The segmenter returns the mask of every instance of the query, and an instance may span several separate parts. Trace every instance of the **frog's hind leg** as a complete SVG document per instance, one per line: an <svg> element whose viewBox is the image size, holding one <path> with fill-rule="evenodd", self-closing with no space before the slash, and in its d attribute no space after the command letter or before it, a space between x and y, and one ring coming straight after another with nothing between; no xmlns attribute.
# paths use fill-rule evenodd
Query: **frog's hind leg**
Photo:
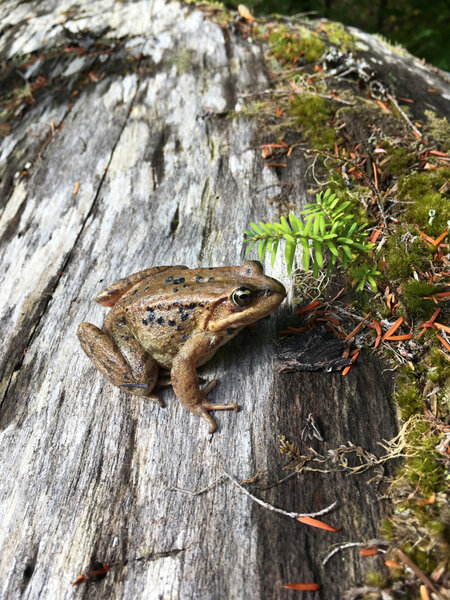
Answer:
<svg viewBox="0 0 450 600"><path fill-rule="evenodd" d="M152 391L157 381L159 368L156 362L144 351L135 338L131 334L127 335L123 330L118 337L116 332L115 338L120 337L119 342L111 336L110 332L102 330L92 324L84 322L79 325L77 332L81 347L97 368L112 384L134 395L143 396L164 406L164 404Z"/></svg>
<svg viewBox="0 0 450 600"><path fill-rule="evenodd" d="M153 267L133 274L109 286L98 294L95 301L103 306L111 307L130 289L135 285L148 277L152 277L169 269L187 269L188 267L180 265L175 266L167 266Z"/></svg>

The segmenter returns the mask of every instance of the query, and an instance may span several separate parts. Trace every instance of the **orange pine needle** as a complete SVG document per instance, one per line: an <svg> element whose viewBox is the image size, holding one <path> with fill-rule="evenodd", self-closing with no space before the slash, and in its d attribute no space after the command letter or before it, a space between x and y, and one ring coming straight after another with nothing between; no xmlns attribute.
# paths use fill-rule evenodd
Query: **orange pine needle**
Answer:
<svg viewBox="0 0 450 600"><path fill-rule="evenodd" d="M301 583L287 584L283 585L283 588L301 591L317 591L321 589L321 585L316 583L310 582L312 583Z"/></svg>
<svg viewBox="0 0 450 600"><path fill-rule="evenodd" d="M430 324L434 323L435 320L439 314L441 310L441 308L437 308L435 312L434 312L432 316L427 323L431 323Z"/></svg>
<svg viewBox="0 0 450 600"><path fill-rule="evenodd" d="M297 314L301 314L305 312L308 312L320 305L320 301L317 300L303 307L297 311Z"/></svg>
<svg viewBox="0 0 450 600"><path fill-rule="evenodd" d="M435 150L431 150L427 152L432 155L444 158L448 158L449 156L447 153Z"/></svg>
<svg viewBox="0 0 450 600"><path fill-rule="evenodd" d="M380 106L383 111L384 112L388 114L392 114L392 112L389 108L386 103L385 103L380 100L375 100L378 105Z"/></svg>
<svg viewBox="0 0 450 600"><path fill-rule="evenodd" d="M337 529L324 522L311 517L306 516L304 517L297 517L297 520L305 524L321 529L328 531L335 532L340 531L341 527Z"/></svg>
<svg viewBox="0 0 450 600"><path fill-rule="evenodd" d="M419 234L423 239L431 244L435 243L434 242L434 239L424 233L425 232L420 231Z"/></svg>
<svg viewBox="0 0 450 600"><path fill-rule="evenodd" d="M434 504L436 500L436 496L434 492L430 497L421 499L417 501L417 505L420 506L426 505L430 505Z"/></svg>
<svg viewBox="0 0 450 600"><path fill-rule="evenodd" d="M394 325L390 327L388 331L386 332L382 338L383 340L387 338L397 330L403 322L405 318L401 317L394 323Z"/></svg>
<svg viewBox="0 0 450 600"><path fill-rule="evenodd" d="M364 548L359 551L359 552L361 556L369 557L370 556L374 556L380 553L379 552L376 548Z"/></svg>
<svg viewBox="0 0 450 600"><path fill-rule="evenodd" d="M282 115L282 111L280 107L278 106L277 105L276 112L277 117L281 117Z"/></svg>
<svg viewBox="0 0 450 600"><path fill-rule="evenodd" d="M371 235L368 239L369 242L375 243L380 235L383 229L384 225L377 230L374 230Z"/></svg>
<svg viewBox="0 0 450 600"><path fill-rule="evenodd" d="M384 339L387 341L399 341L413 339L413 334L404 334L402 335L385 337Z"/></svg>
<svg viewBox="0 0 450 600"><path fill-rule="evenodd" d="M400 567L399 563L389 559L388 559L384 561L385 565L390 568L399 569Z"/></svg>
<svg viewBox="0 0 450 600"><path fill-rule="evenodd" d="M307 331L311 328L309 327L305 327L299 328L288 326L288 329L282 330L278 333L282 334L299 333L301 333Z"/></svg>
<svg viewBox="0 0 450 600"><path fill-rule="evenodd" d="M449 327L437 322L434 322L435 327L442 330L443 331L450 334L450 327Z"/></svg>
<svg viewBox="0 0 450 600"><path fill-rule="evenodd" d="M382 337L382 333L381 326L379 322L375 320L372 321L372 322L375 328L377 335L376 342L375 340L374 348L376 348L380 345Z"/></svg>
<svg viewBox="0 0 450 600"><path fill-rule="evenodd" d="M448 234L448 230L445 230L439 237L434 240L433 245L435 247L437 247L447 235Z"/></svg>
<svg viewBox="0 0 450 600"><path fill-rule="evenodd" d="M268 144L264 144L257 146L261 149L266 148L281 148L285 147L284 144L278 143L270 143Z"/></svg>
<svg viewBox="0 0 450 600"><path fill-rule="evenodd" d="M373 171L374 175L374 184L377 191L379 190L378 181L377 168L375 162L372 162Z"/></svg>
<svg viewBox="0 0 450 600"><path fill-rule="evenodd" d="M352 365L347 365L342 371L342 376L346 376L351 368Z"/></svg>
<svg viewBox="0 0 450 600"><path fill-rule="evenodd" d="M359 324L355 327L353 331L349 333L345 339L345 341L348 341L356 335L364 325L365 322L371 314L372 313L368 313Z"/></svg>
<svg viewBox="0 0 450 600"><path fill-rule="evenodd" d="M436 336L444 347L449 351L450 351L450 345L444 338L437 334L436 335Z"/></svg>
<svg viewBox="0 0 450 600"><path fill-rule="evenodd" d="M76 183L73 190L73 195L77 195L80 185L80 182L76 182Z"/></svg>

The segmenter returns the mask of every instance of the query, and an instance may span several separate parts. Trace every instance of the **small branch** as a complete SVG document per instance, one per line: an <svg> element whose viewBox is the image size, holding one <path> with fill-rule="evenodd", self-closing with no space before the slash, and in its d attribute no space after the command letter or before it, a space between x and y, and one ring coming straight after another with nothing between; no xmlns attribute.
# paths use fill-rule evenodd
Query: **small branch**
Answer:
<svg viewBox="0 0 450 600"><path fill-rule="evenodd" d="M306 90L297 91L290 89L272 90L274 89L267 89L256 92L239 94L239 97L243 98L261 95L267 95L271 94L278 95L287 95L294 94L299 95L306 94L320 97L326 99L331 100L347 105L353 106L354 103L343 99L337 98L331 95L314 92Z"/></svg>
<svg viewBox="0 0 450 600"><path fill-rule="evenodd" d="M322 566L325 566L328 561L337 553L343 550L354 547L371 547L388 546L387 542L384 540L377 539L374 539L363 542L350 542L341 544L333 549L330 553L326 555L322 562Z"/></svg>
<svg viewBox="0 0 450 600"><path fill-rule="evenodd" d="M334 509L337 505L337 501L336 501L327 507L317 512L311 513L301 513L289 512L271 505L258 498L252 494L235 480L231 475L224 471L224 476L228 478L231 482L254 501L269 510L282 514L291 518L306 517L314 517L323 515L329 512Z"/></svg>
<svg viewBox="0 0 450 600"><path fill-rule="evenodd" d="M203 494L207 492L212 489L222 481L225 479L225 475L222 475L213 482L207 486L197 491L193 491L182 488L176 488L178 487L170 488L169 487L169 491L174 491L182 493L189 494L193 496L198 496Z"/></svg>
<svg viewBox="0 0 450 600"><path fill-rule="evenodd" d="M389 99L394 105L402 117L408 124L411 128L416 136L420 139L422 139L422 135L420 131L418 129L411 121L407 115L402 109L393 95L388 93L387 96Z"/></svg>

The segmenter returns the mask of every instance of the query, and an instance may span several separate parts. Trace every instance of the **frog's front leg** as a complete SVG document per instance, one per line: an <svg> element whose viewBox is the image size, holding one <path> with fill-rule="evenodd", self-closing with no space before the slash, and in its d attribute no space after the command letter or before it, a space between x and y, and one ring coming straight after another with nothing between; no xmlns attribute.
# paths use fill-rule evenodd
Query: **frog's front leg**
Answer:
<svg viewBox="0 0 450 600"><path fill-rule="evenodd" d="M124 328L117 327L112 330L102 330L90 323L84 322L78 326L77 334L82 348L98 370L114 385L132 394L146 397L164 406L162 402L156 395L151 393L157 381L159 368L157 364L143 349L131 333Z"/></svg>
<svg viewBox="0 0 450 600"><path fill-rule="evenodd" d="M181 402L193 413L203 417L210 424L210 434L216 430L216 423L209 413L213 410L238 410L237 404L219 404L208 401L205 395L215 387L216 382L212 381L202 389L199 388L199 379L196 372L196 366L206 354L212 353L223 344L224 335L210 332L203 332L192 337L180 350L173 360L171 372L171 379L173 390Z"/></svg>

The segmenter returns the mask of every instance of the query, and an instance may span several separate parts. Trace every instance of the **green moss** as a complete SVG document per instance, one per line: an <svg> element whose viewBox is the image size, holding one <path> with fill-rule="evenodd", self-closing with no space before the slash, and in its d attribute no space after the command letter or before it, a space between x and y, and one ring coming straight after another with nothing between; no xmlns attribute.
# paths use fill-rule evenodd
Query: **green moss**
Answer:
<svg viewBox="0 0 450 600"><path fill-rule="evenodd" d="M386 583L386 579L385 578L381 573L377 571L372 570L367 572L365 579L367 585L382 588L384 587Z"/></svg>
<svg viewBox="0 0 450 600"><path fill-rule="evenodd" d="M330 102L320 96L306 95L297 95L290 104L289 110L291 115L296 119L297 125L301 128L304 135L312 148L322 150L328 150L332 149L337 138L335 130L330 124L334 116L334 112Z"/></svg>
<svg viewBox="0 0 450 600"><path fill-rule="evenodd" d="M322 55L326 48L325 43L314 33L303 27L294 32L287 31L285 27L279 26L269 34L269 43L271 54L278 60L284 64L290 63L301 58L308 63L316 62Z"/></svg>
<svg viewBox="0 0 450 600"><path fill-rule="evenodd" d="M429 319L436 309L436 305L432 299L424 299L424 297L430 297L432 294L444 291L443 286L431 286L427 283L423 281L418 281L412 279L403 285L403 299L411 316L422 321Z"/></svg>
<svg viewBox="0 0 450 600"><path fill-rule="evenodd" d="M427 118L427 121L423 128L423 131L426 136L430 138L438 144L443 151L450 151L450 124L446 118L438 118L434 112L430 110L425 110L425 114Z"/></svg>
<svg viewBox="0 0 450 600"><path fill-rule="evenodd" d="M398 197L400 201L407 202L406 209L406 219L419 227L428 234L432 236L438 236L446 229L448 220L450 220L450 189L448 182L450 175L450 168L443 168L438 170L429 172L415 172L400 178L398 184ZM435 210L434 221L429 225L429 210Z"/></svg>
<svg viewBox="0 0 450 600"><path fill-rule="evenodd" d="M404 367L400 372L398 376L395 397L400 410L401 418L405 421L415 414L420 414L423 409L423 399L421 394L413 372L409 367Z"/></svg>
<svg viewBox="0 0 450 600"><path fill-rule="evenodd" d="M402 175L416 162L416 158L413 149L402 147L404 146L395 146L388 141L385 141L382 146L387 152L386 158L389 157L389 160L385 167L389 174L396 176Z"/></svg>
<svg viewBox="0 0 450 600"><path fill-rule="evenodd" d="M424 271L428 269L433 255L432 249L417 235L414 240L413 234L405 227L400 226L389 236L384 254L384 259L386 263L386 274L392 280L404 279L410 277L414 269L417 268ZM413 239L409 244L405 243L405 237L410 239L413 235Z"/></svg>
<svg viewBox="0 0 450 600"><path fill-rule="evenodd" d="M320 29L325 32L330 43L339 47L340 50L344 52L356 49L356 40L341 23L329 21L320 21Z"/></svg>
<svg viewBox="0 0 450 600"><path fill-rule="evenodd" d="M425 361L425 365L427 370L427 378L441 386L450 386L450 362L445 354L438 348L436 347L431 348L430 352Z"/></svg>

